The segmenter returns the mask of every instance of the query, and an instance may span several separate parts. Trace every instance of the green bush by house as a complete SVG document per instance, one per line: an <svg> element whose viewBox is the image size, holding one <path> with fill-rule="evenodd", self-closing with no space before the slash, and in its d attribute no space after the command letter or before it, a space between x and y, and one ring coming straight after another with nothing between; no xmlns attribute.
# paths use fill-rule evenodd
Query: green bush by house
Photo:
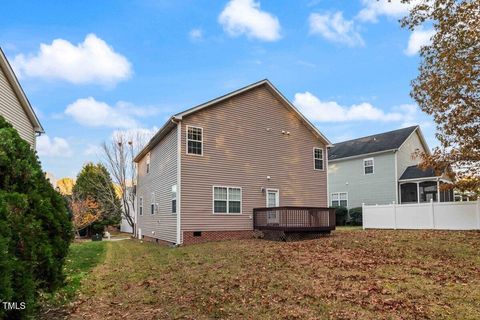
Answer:
<svg viewBox="0 0 480 320"><path fill-rule="evenodd" d="M358 207L354 208L351 208L348 213L348 222L346 222L350 225L357 226L361 226L362 224L362 207Z"/></svg>
<svg viewBox="0 0 480 320"><path fill-rule="evenodd" d="M35 309L35 302L40 291L51 292L62 284L64 279L62 270L69 246L73 236L72 227L64 200L53 188L45 177L35 152L31 149L29 144L20 138L16 130L0 116L0 300L4 302L17 302L16 310L6 310L0 307L0 318L20 319L31 316Z"/></svg>
<svg viewBox="0 0 480 320"><path fill-rule="evenodd" d="M338 206L340 207L335 207L336 225L338 226L342 226L346 225L347 220L348 216L348 209L344 207Z"/></svg>

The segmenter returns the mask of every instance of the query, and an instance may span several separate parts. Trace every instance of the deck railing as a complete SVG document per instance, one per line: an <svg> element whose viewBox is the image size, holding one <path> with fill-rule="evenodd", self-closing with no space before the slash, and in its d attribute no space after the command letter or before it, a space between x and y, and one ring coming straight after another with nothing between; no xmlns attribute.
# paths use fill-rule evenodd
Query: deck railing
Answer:
<svg viewBox="0 0 480 320"><path fill-rule="evenodd" d="M330 208L312 207L304 207L284 206L282 207L258 208L253 209L253 219L254 229L259 230L280 230L294 232L305 232L328 231L335 229L335 209Z"/></svg>

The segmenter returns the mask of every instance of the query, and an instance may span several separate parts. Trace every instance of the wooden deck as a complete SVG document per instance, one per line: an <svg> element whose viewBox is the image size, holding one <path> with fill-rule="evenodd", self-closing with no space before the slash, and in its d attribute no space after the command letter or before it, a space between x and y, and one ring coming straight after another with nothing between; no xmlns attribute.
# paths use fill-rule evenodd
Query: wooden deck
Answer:
<svg viewBox="0 0 480 320"><path fill-rule="evenodd" d="M282 207L258 208L253 209L254 229L257 230L264 230L281 231L295 233L314 233L329 232L335 229L335 209L330 208L312 207L304 207L284 206Z"/></svg>

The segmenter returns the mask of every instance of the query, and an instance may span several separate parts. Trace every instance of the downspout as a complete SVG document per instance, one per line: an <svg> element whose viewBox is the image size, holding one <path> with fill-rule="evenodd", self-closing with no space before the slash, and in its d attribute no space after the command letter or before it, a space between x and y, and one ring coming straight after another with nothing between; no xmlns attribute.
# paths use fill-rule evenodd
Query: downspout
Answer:
<svg viewBox="0 0 480 320"><path fill-rule="evenodd" d="M396 150L394 151L395 161L395 201L398 205L399 204L399 200L398 181L398 150Z"/></svg>
<svg viewBox="0 0 480 320"><path fill-rule="evenodd" d="M182 142L181 137L182 129L181 120L176 120L178 121L172 120L177 123L177 208L176 234L176 245L182 245L181 226L181 170Z"/></svg>
<svg viewBox="0 0 480 320"><path fill-rule="evenodd" d="M326 167L325 165L326 175L326 181L327 189L326 187L327 195L327 202L326 207L328 207L330 206L330 202L329 183L328 172L329 174L328 154L328 150L329 148L327 145L325 149L326 151L325 159Z"/></svg>

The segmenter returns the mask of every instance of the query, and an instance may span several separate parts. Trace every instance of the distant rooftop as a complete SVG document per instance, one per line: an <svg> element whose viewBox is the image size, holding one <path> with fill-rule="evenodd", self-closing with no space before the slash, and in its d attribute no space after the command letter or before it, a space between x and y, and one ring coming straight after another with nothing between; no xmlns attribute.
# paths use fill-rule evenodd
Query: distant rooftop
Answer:
<svg viewBox="0 0 480 320"><path fill-rule="evenodd" d="M405 141L418 127L417 125L383 133L337 143L329 150L329 160L335 160L359 155L398 149Z"/></svg>

